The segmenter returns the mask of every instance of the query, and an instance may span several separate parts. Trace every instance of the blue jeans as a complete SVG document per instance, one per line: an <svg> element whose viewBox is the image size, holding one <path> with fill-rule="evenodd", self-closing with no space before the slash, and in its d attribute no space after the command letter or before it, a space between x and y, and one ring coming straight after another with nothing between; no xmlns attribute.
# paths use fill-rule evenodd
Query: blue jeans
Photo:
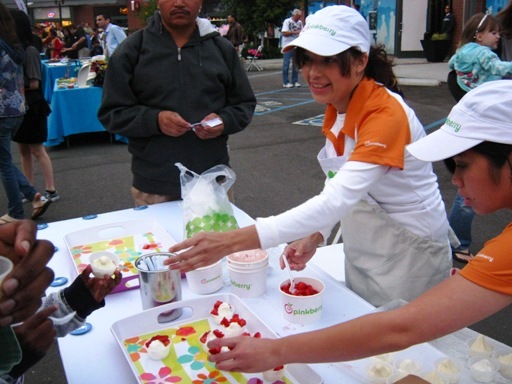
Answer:
<svg viewBox="0 0 512 384"><path fill-rule="evenodd" d="M37 192L30 184L23 174L12 162L11 149L11 142L12 138L23 121L23 116L19 117L0 118L0 179L5 190L8 201L8 214L15 219L24 219L24 213L22 199L22 195L32 202Z"/></svg>
<svg viewBox="0 0 512 384"><path fill-rule="evenodd" d="M461 244L456 250L465 250L469 248L472 242L471 228L473 219L475 214L472 208L464 205L464 199L457 193L453 202L448 218L449 223L459 240Z"/></svg>
<svg viewBox="0 0 512 384"><path fill-rule="evenodd" d="M283 54L283 65L282 69L283 77L283 84L285 84L290 83L289 78L289 73L290 61L292 64L292 79L291 83L294 84L298 82L298 74L297 67L295 64L295 60L293 60L294 52L295 50L291 50Z"/></svg>

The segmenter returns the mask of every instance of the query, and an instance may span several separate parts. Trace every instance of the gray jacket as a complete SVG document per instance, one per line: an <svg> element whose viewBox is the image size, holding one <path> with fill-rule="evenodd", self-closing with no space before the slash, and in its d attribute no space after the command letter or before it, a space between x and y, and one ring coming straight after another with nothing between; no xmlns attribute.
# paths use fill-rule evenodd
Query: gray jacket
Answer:
<svg viewBox="0 0 512 384"><path fill-rule="evenodd" d="M102 103L98 113L98 118L109 132L126 136L129 142L129 150L132 156L133 187L147 193L179 196L181 189L178 169L174 164L179 162L189 169L199 174L218 164L230 165L227 146L228 136L244 129L251 121L256 103L255 97L245 72L240 63L238 55L230 43L219 34L206 19L197 19L197 28L193 36L182 48L178 48L169 32L163 27L158 10L144 29L129 36L118 48L110 59L105 78ZM225 127L223 135L213 139L202 140L191 131L179 137L171 137L161 133L158 126L158 113L165 110L178 112L187 122L196 123L212 112L217 113L223 120Z"/></svg>

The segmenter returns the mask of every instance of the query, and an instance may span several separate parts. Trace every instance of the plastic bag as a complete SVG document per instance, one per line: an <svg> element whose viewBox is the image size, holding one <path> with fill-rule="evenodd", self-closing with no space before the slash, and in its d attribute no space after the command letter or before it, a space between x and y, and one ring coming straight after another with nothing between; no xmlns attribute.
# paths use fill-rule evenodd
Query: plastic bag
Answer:
<svg viewBox="0 0 512 384"><path fill-rule="evenodd" d="M227 192L236 180L235 172L227 166L223 165L218 165L211 168L200 175L189 170L179 162L175 164L180 170L181 193L183 200L184 230L185 238L189 238L200 232L224 232L239 228L232 207L228 199Z"/></svg>

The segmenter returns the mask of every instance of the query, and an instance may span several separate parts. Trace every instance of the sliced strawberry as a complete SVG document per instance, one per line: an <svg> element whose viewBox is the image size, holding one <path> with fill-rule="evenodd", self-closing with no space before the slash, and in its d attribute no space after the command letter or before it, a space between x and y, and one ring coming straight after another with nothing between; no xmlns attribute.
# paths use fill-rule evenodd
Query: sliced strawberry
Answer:
<svg viewBox="0 0 512 384"><path fill-rule="evenodd" d="M213 329L213 334L218 338L223 338L224 336L224 335L220 330L216 329L214 331Z"/></svg>
<svg viewBox="0 0 512 384"><path fill-rule="evenodd" d="M238 323L240 327L244 327L247 323L245 319L240 318L237 322Z"/></svg>
<svg viewBox="0 0 512 384"><path fill-rule="evenodd" d="M200 338L200 342L204 344L205 344L209 333L211 332L209 331L205 332Z"/></svg>
<svg viewBox="0 0 512 384"><path fill-rule="evenodd" d="M214 347L216 348L211 348L209 349L209 353L213 355L217 354L221 352L221 347Z"/></svg>
<svg viewBox="0 0 512 384"><path fill-rule="evenodd" d="M226 318L224 317L220 323L222 325L225 327L229 327L230 323L230 321Z"/></svg>
<svg viewBox="0 0 512 384"><path fill-rule="evenodd" d="M260 332L256 332L253 337L256 338L261 338L261 333Z"/></svg>

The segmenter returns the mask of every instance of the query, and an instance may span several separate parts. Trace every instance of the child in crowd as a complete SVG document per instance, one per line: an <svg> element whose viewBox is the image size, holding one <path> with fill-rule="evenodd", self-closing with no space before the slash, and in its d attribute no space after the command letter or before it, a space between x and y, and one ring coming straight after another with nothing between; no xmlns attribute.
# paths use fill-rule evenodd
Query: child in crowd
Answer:
<svg viewBox="0 0 512 384"><path fill-rule="evenodd" d="M451 58L448 63L450 70L455 70L457 74L457 82L461 89L467 92L485 82L501 79L512 74L512 63L500 60L497 54L492 51L498 48L500 37L500 29L498 21L492 15L480 13L473 16L466 24L462 33L460 47Z"/></svg>

